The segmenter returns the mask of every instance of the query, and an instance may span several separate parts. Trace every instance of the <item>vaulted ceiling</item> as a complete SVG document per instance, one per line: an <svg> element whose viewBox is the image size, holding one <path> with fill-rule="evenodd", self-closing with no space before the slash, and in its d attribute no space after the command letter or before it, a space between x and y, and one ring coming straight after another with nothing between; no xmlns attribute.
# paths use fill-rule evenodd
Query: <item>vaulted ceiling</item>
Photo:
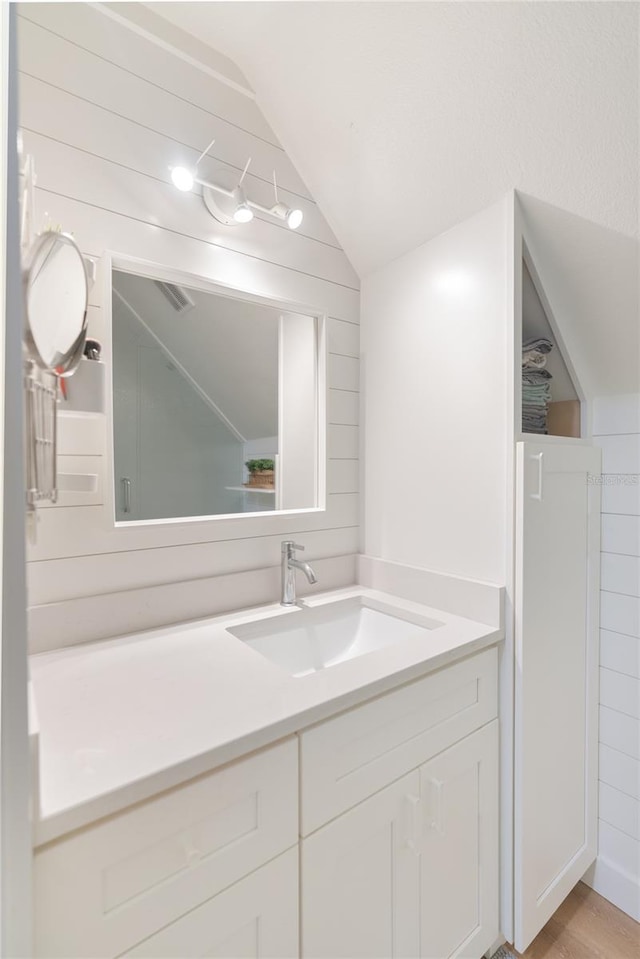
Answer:
<svg viewBox="0 0 640 959"><path fill-rule="evenodd" d="M640 4L623 2L472 2L296 2L165 2L145 5L232 60L248 79L265 116L315 198L361 278L494 202L510 188L520 191L530 246L563 322L567 343L582 371L587 395L640 389L640 333L638 295L640 128L639 71Z"/></svg>
<svg viewBox="0 0 640 959"><path fill-rule="evenodd" d="M638 4L621 2L219 2L215 3L165 2L148 6L234 60L254 87L261 108L324 212L361 277L486 206L513 187L626 236L638 236Z"/></svg>

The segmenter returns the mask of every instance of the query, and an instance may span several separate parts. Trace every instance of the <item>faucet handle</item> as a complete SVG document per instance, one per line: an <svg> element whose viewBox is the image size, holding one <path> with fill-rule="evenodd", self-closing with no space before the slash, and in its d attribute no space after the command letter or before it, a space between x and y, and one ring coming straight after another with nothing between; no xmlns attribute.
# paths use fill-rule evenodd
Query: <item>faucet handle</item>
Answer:
<svg viewBox="0 0 640 959"><path fill-rule="evenodd" d="M304 551L305 547L296 543L292 541L283 541L281 544L281 552L286 553L290 555L294 550L300 550Z"/></svg>

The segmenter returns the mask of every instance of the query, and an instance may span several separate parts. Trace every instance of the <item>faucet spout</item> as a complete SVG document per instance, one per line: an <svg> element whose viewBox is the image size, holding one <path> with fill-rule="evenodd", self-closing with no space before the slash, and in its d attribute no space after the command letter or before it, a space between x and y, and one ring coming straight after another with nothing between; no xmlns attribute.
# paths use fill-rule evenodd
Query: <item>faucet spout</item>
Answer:
<svg viewBox="0 0 640 959"><path fill-rule="evenodd" d="M290 541L284 541L281 545L282 560L281 565L281 605L286 606L296 605L295 569L302 571L310 585L317 583L317 578L313 569L308 563L297 560L295 556L295 550L305 548Z"/></svg>
<svg viewBox="0 0 640 959"><path fill-rule="evenodd" d="M318 580L312 567L308 563L300 561L296 559L290 559L289 565L303 572L309 584L316 584Z"/></svg>

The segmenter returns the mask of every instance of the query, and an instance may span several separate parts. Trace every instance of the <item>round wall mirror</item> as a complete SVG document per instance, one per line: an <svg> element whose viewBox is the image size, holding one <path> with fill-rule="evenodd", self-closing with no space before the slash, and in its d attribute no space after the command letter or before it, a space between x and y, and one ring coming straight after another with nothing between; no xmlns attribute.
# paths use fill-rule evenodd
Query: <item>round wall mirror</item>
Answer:
<svg viewBox="0 0 640 959"><path fill-rule="evenodd" d="M88 285L84 261L75 241L68 235L56 232L45 232L36 238L25 278L25 296L27 329L30 343L41 366L62 376L68 376L74 371L82 355L86 331L87 319Z"/></svg>

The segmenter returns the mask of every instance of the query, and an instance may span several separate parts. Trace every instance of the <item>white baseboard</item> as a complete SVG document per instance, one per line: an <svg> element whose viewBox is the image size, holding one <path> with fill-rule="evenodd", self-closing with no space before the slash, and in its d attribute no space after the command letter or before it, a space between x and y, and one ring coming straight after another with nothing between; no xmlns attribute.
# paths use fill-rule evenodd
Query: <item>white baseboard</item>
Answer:
<svg viewBox="0 0 640 959"><path fill-rule="evenodd" d="M614 865L599 856L583 877L583 881L595 891L636 921L640 922L640 877L634 877Z"/></svg>

